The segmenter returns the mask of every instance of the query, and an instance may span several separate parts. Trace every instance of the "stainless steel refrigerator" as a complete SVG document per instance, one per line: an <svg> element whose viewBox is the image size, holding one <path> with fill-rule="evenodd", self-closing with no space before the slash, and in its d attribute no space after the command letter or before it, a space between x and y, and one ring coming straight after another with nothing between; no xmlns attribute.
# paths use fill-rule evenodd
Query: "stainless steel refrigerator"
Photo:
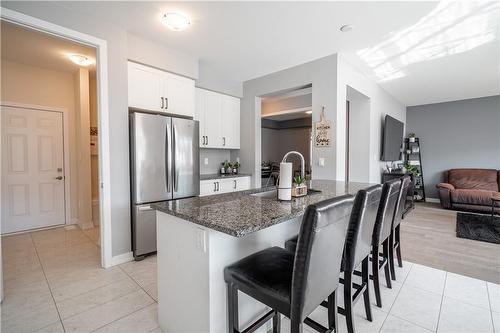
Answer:
<svg viewBox="0 0 500 333"><path fill-rule="evenodd" d="M130 143L132 214L132 243L135 260L142 259L145 255L156 251L156 212L149 205L154 202L190 197L199 195L199 122L191 120L169 117L164 115L139 112L131 112L130 117Z"/></svg>

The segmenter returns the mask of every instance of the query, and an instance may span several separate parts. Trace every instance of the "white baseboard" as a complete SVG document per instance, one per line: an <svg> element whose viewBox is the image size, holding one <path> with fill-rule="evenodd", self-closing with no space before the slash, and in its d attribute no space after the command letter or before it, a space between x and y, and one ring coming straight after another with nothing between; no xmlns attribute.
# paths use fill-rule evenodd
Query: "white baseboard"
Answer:
<svg viewBox="0 0 500 333"><path fill-rule="evenodd" d="M115 256L114 255L111 259L108 267L110 267L122 264L133 260L133 253L131 250L130 252L122 254Z"/></svg>
<svg viewBox="0 0 500 333"><path fill-rule="evenodd" d="M78 218L71 218L70 220L70 224L78 224L79 222Z"/></svg>
<svg viewBox="0 0 500 333"><path fill-rule="evenodd" d="M426 198L425 202L426 200L426 202L435 203L440 203L440 200L437 198Z"/></svg>
<svg viewBox="0 0 500 333"><path fill-rule="evenodd" d="M78 223L79 227L83 230L94 228L94 225L92 221L88 221L90 222L80 223L80 222Z"/></svg>

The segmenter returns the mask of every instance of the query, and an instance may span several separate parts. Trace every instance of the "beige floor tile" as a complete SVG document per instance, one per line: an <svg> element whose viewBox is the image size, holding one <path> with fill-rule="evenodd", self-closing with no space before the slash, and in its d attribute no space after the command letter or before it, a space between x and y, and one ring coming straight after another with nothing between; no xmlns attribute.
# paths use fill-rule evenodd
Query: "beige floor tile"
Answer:
<svg viewBox="0 0 500 333"><path fill-rule="evenodd" d="M81 313L63 320L63 324L66 332L89 332L104 326L114 321L145 307L145 306L155 303L142 289L99 306L93 308Z"/></svg>
<svg viewBox="0 0 500 333"><path fill-rule="evenodd" d="M6 320L2 320L1 327L2 325L2 333L11 333L29 332L37 330L59 321L59 317L54 302L50 304L45 304L27 311L21 311L16 315Z"/></svg>
<svg viewBox="0 0 500 333"><path fill-rule="evenodd" d="M92 308L106 303L115 299L126 295L138 290L140 287L133 281L129 278L126 278L77 296L57 303L57 305L61 318L65 319L76 314L86 311Z"/></svg>
<svg viewBox="0 0 500 333"><path fill-rule="evenodd" d="M22 288L23 286L31 284L36 282L45 280L45 276L42 270L40 269L28 272L19 275L14 278L6 279L4 281L4 286L5 290Z"/></svg>
<svg viewBox="0 0 500 333"><path fill-rule="evenodd" d="M1 317L3 321L13 319L21 313L28 313L33 311L40 307L53 305L54 301L49 291L44 293L39 293L28 296L23 297L18 296L18 294L9 295L5 297L1 305Z"/></svg>
<svg viewBox="0 0 500 333"><path fill-rule="evenodd" d="M64 329L62 325L61 321L59 321L55 323L45 327L41 329L36 331L36 333L65 333Z"/></svg>
<svg viewBox="0 0 500 333"><path fill-rule="evenodd" d="M489 310L467 304L444 296L442 307L437 333L468 333L472 332L477 333L493 333L493 327L491 313Z"/></svg>
<svg viewBox="0 0 500 333"><path fill-rule="evenodd" d="M154 283L153 283L143 287L143 288L149 296L151 296L157 303L158 299L158 287L156 282Z"/></svg>
<svg viewBox="0 0 500 333"><path fill-rule="evenodd" d="M158 304L154 303L121 319L107 325L94 332L99 333L126 333L149 332L158 328L158 312L157 305Z"/></svg>
<svg viewBox="0 0 500 333"><path fill-rule="evenodd" d="M157 267L156 262L143 260L144 261L137 262L133 261L133 262L126 263L120 266L126 273L134 279L137 283L143 287L150 285L157 282Z"/></svg>
<svg viewBox="0 0 500 333"><path fill-rule="evenodd" d="M3 266L3 276L4 280L16 279L26 274L32 274L42 270L42 267L37 257L37 259L30 262L21 263L17 264L9 264Z"/></svg>
<svg viewBox="0 0 500 333"><path fill-rule="evenodd" d="M161 329L160 327L157 328L147 333L164 333ZM283 330L282 328L282 332L288 332L286 333L290 332L289 328L288 330Z"/></svg>

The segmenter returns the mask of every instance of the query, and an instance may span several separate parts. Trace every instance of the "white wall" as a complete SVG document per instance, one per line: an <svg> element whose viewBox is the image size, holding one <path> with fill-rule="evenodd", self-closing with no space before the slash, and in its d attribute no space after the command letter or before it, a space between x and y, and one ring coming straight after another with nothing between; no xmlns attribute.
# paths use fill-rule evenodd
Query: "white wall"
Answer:
<svg viewBox="0 0 500 333"><path fill-rule="evenodd" d="M70 192L71 200L70 207L71 211L70 218L75 220L78 216L78 179L76 147L75 108L75 83L73 74L69 73L50 70L9 61L1 60L1 100L5 101L49 107L63 108L67 110L69 130L69 138L70 164L65 171L70 174L70 179L75 181L70 182Z"/></svg>
<svg viewBox="0 0 500 333"><path fill-rule="evenodd" d="M369 135L366 134L370 132L370 99L348 86L347 89L347 99L349 103L349 181L360 182L370 182L370 170L369 166L370 162L370 146Z"/></svg>
<svg viewBox="0 0 500 333"><path fill-rule="evenodd" d="M369 157L369 181L375 183L379 183L381 179L381 172L386 163L380 161L382 128L385 115L387 114L405 123L406 121L406 107L379 86L357 70L344 59L340 53L338 60L337 110L345 110L346 92L347 85L356 90L370 99L370 122L369 131L366 135L370 142ZM345 117L346 113L341 111L337 113L337 160L337 179L341 180L345 179Z"/></svg>

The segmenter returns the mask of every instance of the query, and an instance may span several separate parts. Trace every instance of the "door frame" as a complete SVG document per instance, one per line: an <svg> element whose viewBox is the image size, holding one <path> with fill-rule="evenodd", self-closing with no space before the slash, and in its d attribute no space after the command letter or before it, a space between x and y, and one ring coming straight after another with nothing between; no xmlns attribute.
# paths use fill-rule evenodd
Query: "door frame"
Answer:
<svg viewBox="0 0 500 333"><path fill-rule="evenodd" d="M69 169L70 164L69 159L69 129L68 110L64 108L48 106L44 106L28 104L6 101L0 101L0 106L5 107L9 107L20 108L38 111L57 112L62 113L63 123L63 156L64 178L65 182L64 189L64 201L65 225L71 224L71 196L70 185L71 179Z"/></svg>
<svg viewBox="0 0 500 333"><path fill-rule="evenodd" d="M10 23L18 25L92 47L96 49L97 102L98 112L98 142L101 153L99 157L99 176L100 188L99 192L100 212L101 258L101 266L107 268L115 265L121 263L117 258L113 258L112 253L111 206L110 148L109 121L108 84L108 62L107 41L99 38L33 17L6 8L2 8L0 15L0 19Z"/></svg>

